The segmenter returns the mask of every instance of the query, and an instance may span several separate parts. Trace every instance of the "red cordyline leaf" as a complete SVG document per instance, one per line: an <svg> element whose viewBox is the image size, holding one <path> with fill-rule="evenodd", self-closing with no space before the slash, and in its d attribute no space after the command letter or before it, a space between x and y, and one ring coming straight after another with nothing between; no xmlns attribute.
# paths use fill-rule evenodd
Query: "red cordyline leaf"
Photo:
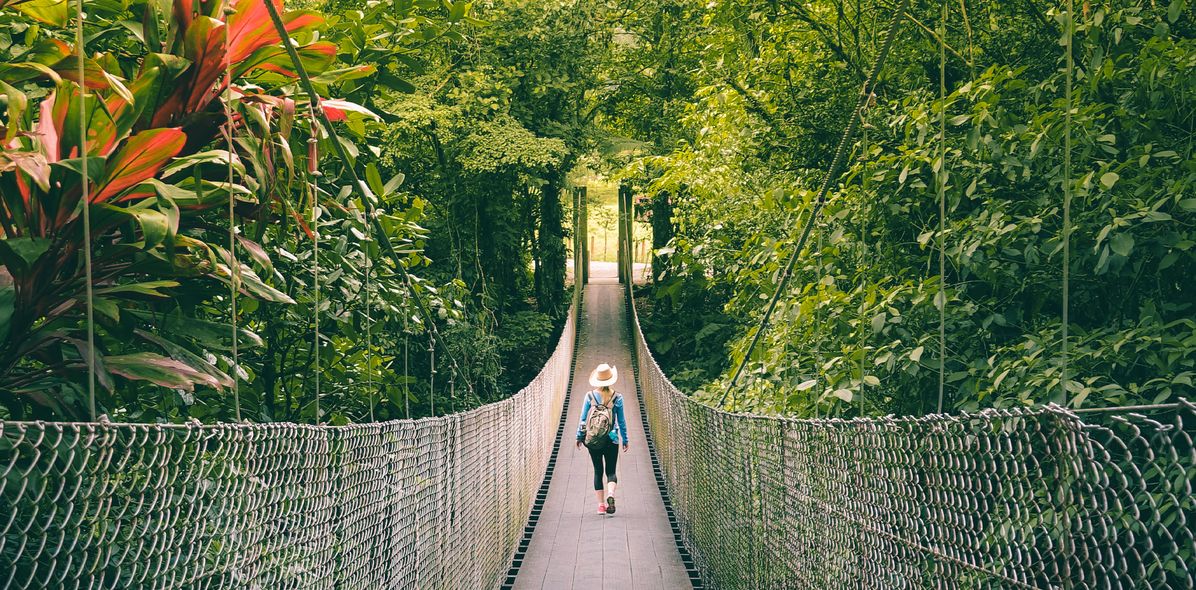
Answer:
<svg viewBox="0 0 1196 590"><path fill-rule="evenodd" d="M202 372L180 361L154 353L141 352L123 355L105 357L104 362L108 372L136 381L147 381L163 387L193 391L196 385L205 385L221 390L221 383L217 378Z"/></svg>
<svg viewBox="0 0 1196 590"><path fill-rule="evenodd" d="M358 104L339 99L320 99L320 105L330 121L341 121L346 120L349 112L354 112L365 115L374 119L380 119L379 116L368 109Z"/></svg>
<svg viewBox="0 0 1196 590"><path fill-rule="evenodd" d="M265 63L258 67L261 69L273 72L289 78L296 78L297 76L296 71L274 64Z"/></svg>
<svg viewBox="0 0 1196 590"><path fill-rule="evenodd" d="M202 110L226 88L228 81L222 80L230 63L234 66L258 49L281 43L281 39L273 26L264 2L271 1L282 12L282 0L230 0L229 6L235 11L228 18L227 24L209 17L193 18L191 11L191 0L175 0L176 18L185 24L187 42L184 56L192 62L191 68L153 118L153 126L168 126L180 115ZM285 31L289 33L319 24L323 18L313 12L282 13ZM225 46L227 25L228 47Z"/></svg>
<svg viewBox="0 0 1196 590"><path fill-rule="evenodd" d="M58 130L64 123L67 109L63 108L56 109L56 93L52 93L39 104L39 120L33 131L41 141L43 151L49 163L54 163L60 161L60 138Z"/></svg>
<svg viewBox="0 0 1196 590"><path fill-rule="evenodd" d="M111 81L101 65L93 60L85 59L83 76L80 80L78 69L79 60L77 55L72 48L69 54L60 61L54 64L51 69L64 79L79 83L82 79L82 83L88 90L102 90L111 88Z"/></svg>
<svg viewBox="0 0 1196 590"><path fill-rule="evenodd" d="M74 48L64 41L56 39L45 39L35 43L31 49L31 53L26 55L25 59L30 61L48 66L52 65L74 54Z"/></svg>
<svg viewBox="0 0 1196 590"><path fill-rule="evenodd" d="M97 187L91 199L91 203L101 203L112 198L120 193L153 177L166 163L183 149L187 136L177 128L147 130L131 137L109 160L104 179Z"/></svg>
<svg viewBox="0 0 1196 590"><path fill-rule="evenodd" d="M309 239L315 240L315 234L309 226L303 216L297 211L288 205L278 193L276 192L270 196L276 201L287 211L291 214L297 222L297 223Z"/></svg>
<svg viewBox="0 0 1196 590"><path fill-rule="evenodd" d="M17 184L17 190L21 195L26 213L30 211L32 207L31 194L32 189L29 183L23 174L16 174L15 177Z"/></svg>
<svg viewBox="0 0 1196 590"><path fill-rule="evenodd" d="M258 49L281 42L269 16L264 0L233 0L233 5L237 12L229 21L230 59L235 63L247 58ZM313 13L300 13L290 16L283 14L284 26L288 33L307 27L315 26L322 22L322 17ZM282 12L282 0L273 0L280 13Z"/></svg>
<svg viewBox="0 0 1196 590"><path fill-rule="evenodd" d="M98 131L97 135L94 139L99 154L110 154L119 138L117 134L118 129L116 125L106 125ZM125 99L118 95L114 95L105 102L107 110L113 120L119 121L126 112L134 107Z"/></svg>
<svg viewBox="0 0 1196 590"><path fill-rule="evenodd" d="M173 4L175 19L185 28L191 24L193 15L193 0L174 0Z"/></svg>
<svg viewBox="0 0 1196 590"><path fill-rule="evenodd" d="M188 73L193 73L191 81L179 80L183 83L172 97L179 96L182 102L183 113L195 112L212 101L226 86L226 81L221 79L226 71L223 24L208 17L202 17L194 21L186 31L185 56L193 63Z"/></svg>
<svg viewBox="0 0 1196 590"><path fill-rule="evenodd" d="M289 56L281 46L272 51L266 52L258 51L253 54L253 59L240 63L239 71L251 71L256 68L271 71L292 78L297 77ZM338 49L335 44L324 41L318 41L299 48L297 52L301 60L309 70L322 70L335 61Z"/></svg>
<svg viewBox="0 0 1196 590"><path fill-rule="evenodd" d="M68 158L79 157L78 146L73 144L77 139L78 129L67 129L69 115L77 122L79 101L78 88L72 85L60 85L58 90L50 94L39 104L39 118L31 133L41 142L41 149L49 163L55 163ZM112 96L105 103L106 112L102 118L98 115L102 110L91 104L95 110L90 113L87 146L89 155L107 157L127 130L128 125L122 127L112 123L131 113L132 105L120 96ZM64 143L64 136L73 143L68 148ZM63 89L69 90L64 94Z"/></svg>

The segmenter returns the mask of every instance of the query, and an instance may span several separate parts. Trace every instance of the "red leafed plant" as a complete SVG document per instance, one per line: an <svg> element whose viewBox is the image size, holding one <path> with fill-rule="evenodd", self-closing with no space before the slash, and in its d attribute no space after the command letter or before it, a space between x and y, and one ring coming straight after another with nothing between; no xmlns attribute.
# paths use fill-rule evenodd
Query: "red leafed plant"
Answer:
<svg viewBox="0 0 1196 590"><path fill-rule="evenodd" d="M255 161L271 157L268 149L249 155L230 150L222 137L245 137L254 146L252 133L289 133L296 110L292 99L274 95L260 81L251 88L229 87L228 81L264 76L285 82L291 66L263 2L279 0L176 1L143 0L143 38L147 51L133 57L97 53L85 55L81 77L76 49L56 39L37 43L19 59L0 65L0 90L9 108L0 134L0 374L0 396L11 396L7 407L32 407L35 413L82 416L86 408L85 239L91 241L93 302L99 330L96 358L101 391L114 391L115 376L188 391L198 385L220 389L231 385L228 362L216 356L232 330L184 318L171 296L184 284L189 291L226 292L237 275L241 294L268 301L293 302L241 262L234 273L221 214L233 194L240 210L252 210L260 219L270 182L247 177L245 154ZM335 61L335 45L316 41L299 51L310 69L321 72ZM308 11L284 12L287 32L295 36L321 24L321 17ZM43 11L44 22L53 23L59 5L47 0L24 7ZM255 129L247 123L248 109L257 109L254 119L275 129ZM90 208L91 234L84 237L83 207ZM44 98L32 102L30 89L41 87ZM232 120L226 120L224 100L231 100ZM239 237L252 254L262 249ZM230 166L241 182L228 182ZM0 0L0 9L21 3ZM160 326L172 326L172 335L166 336Z"/></svg>

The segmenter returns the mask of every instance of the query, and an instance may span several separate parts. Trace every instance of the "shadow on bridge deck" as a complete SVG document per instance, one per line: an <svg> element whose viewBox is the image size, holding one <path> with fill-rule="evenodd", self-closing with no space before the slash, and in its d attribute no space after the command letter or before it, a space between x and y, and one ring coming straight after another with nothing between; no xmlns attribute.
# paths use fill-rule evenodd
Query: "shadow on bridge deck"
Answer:
<svg viewBox="0 0 1196 590"><path fill-rule="evenodd" d="M562 590L576 588L682 589L692 587L674 541L660 493L655 484L635 387L622 288L617 282L614 265L593 265L587 290L577 345L577 365L558 462L550 484L548 496L514 587L519 590L538 589ZM598 515L592 488L592 469L587 451L574 448L574 438L586 392L590 389L587 380L590 370L602 361L616 365L620 371L616 389L625 396L625 410L630 438L630 451L621 455L618 465L619 487L616 515Z"/></svg>

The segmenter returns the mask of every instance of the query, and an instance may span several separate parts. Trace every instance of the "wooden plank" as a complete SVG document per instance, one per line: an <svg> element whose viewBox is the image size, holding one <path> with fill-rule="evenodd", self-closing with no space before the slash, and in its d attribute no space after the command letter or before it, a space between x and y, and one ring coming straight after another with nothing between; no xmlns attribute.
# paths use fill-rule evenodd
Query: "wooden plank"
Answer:
<svg viewBox="0 0 1196 590"><path fill-rule="evenodd" d="M515 584L517 590L544 589L558 590L602 587L664 589L679 589L691 586L677 551L653 474L634 385L622 292L614 265L594 265L591 285L587 285L578 353L577 369L571 395L568 421L546 503ZM619 454L617 508L616 515L596 515L592 467L587 451L572 448L591 369L603 361L615 365L620 372L616 389L624 395L625 412L631 444L630 452Z"/></svg>

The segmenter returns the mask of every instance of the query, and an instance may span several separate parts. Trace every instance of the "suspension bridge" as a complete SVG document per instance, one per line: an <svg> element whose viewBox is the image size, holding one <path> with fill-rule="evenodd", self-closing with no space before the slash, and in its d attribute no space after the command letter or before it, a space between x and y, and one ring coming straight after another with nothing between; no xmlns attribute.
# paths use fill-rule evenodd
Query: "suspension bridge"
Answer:
<svg viewBox="0 0 1196 590"><path fill-rule="evenodd" d="M653 360L638 324L626 281L597 271L575 292L574 305L554 353L535 380L509 399L443 417L341 426L285 424L156 424L0 422L0 588L579 588L612 585L637 588L1191 588L1196 460L1192 437L1196 407L1187 402L1162 408L1127 408L1081 416L1058 407L904 418L796 420L728 413L693 401L674 387ZM632 447L621 463L619 512L612 516L591 515L590 465L571 444L588 366L603 361L627 367L617 387L626 392Z"/></svg>
<svg viewBox="0 0 1196 590"><path fill-rule="evenodd" d="M630 199L620 199L620 263L592 271L584 254L584 198L574 206L574 298L555 351L535 379L509 399L441 417L335 426L286 423L152 424L0 421L0 589L68 588L578 588L610 585L633 588L1109 588L1193 588L1195 560L1196 405L1189 402L1077 412L1053 405L956 415L802 420L731 413L696 402L672 384L652 357L633 306ZM618 514L592 515L588 462L570 445L586 384L578 377L599 361L622 366L632 445L621 465ZM908 1L901 4L756 335L763 332L840 169ZM314 105L320 102L291 44L284 45ZM282 38L286 32L271 3L264 3ZM377 231L384 252L395 254L384 231ZM369 220L378 226L371 198L364 198ZM320 122L335 140L332 124L323 114ZM367 190L349 165L353 185Z"/></svg>

